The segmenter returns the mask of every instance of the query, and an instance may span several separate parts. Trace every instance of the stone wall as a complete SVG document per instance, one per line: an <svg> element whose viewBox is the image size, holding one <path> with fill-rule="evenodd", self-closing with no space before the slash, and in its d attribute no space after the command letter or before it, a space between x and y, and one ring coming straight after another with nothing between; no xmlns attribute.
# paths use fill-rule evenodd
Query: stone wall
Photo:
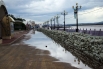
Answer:
<svg viewBox="0 0 103 69"><path fill-rule="evenodd" d="M67 49L75 49L79 51L81 51L86 54L94 58L95 59L101 61L99 62L103 62L103 37L101 36L102 37L98 36L91 36L87 34L72 32L73 33L63 31L53 30L44 29L40 29L38 30L44 33L44 34L51 38L55 41L63 46Z"/></svg>

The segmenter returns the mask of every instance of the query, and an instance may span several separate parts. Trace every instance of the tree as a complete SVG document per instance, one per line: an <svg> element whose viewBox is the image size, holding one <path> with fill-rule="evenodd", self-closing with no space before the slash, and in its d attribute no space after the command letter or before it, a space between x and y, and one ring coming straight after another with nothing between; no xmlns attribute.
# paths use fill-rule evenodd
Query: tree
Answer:
<svg viewBox="0 0 103 69"><path fill-rule="evenodd" d="M12 14L7 14L10 16L15 20L26 21L25 19L21 18L17 18Z"/></svg>

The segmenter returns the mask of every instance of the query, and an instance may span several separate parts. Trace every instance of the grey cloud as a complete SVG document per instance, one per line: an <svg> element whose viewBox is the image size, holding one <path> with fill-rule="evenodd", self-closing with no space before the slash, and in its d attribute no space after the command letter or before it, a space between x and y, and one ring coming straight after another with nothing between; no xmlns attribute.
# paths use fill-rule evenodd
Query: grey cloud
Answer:
<svg viewBox="0 0 103 69"><path fill-rule="evenodd" d="M69 11L69 13L73 12L72 6L76 6L75 5L78 1L78 4L82 6L82 9L81 10L91 9L95 7L98 7L103 6L103 0L47 0L49 1L45 0L4 0L5 3L7 7L9 13L17 15L22 15L20 16L25 17L29 19L36 19L37 21L41 21L45 20L44 21L49 18L50 18L58 13L58 14L64 10ZM46 2L48 3L43 3ZM45 15L47 16L44 16Z"/></svg>

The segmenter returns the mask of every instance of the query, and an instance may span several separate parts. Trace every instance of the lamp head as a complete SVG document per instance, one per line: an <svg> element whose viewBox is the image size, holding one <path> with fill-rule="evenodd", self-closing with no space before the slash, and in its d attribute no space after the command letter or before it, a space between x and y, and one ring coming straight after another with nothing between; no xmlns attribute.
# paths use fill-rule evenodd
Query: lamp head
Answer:
<svg viewBox="0 0 103 69"><path fill-rule="evenodd" d="M71 7L74 9L74 6Z"/></svg>
<svg viewBox="0 0 103 69"><path fill-rule="evenodd" d="M82 8L82 6L79 7Z"/></svg>
<svg viewBox="0 0 103 69"><path fill-rule="evenodd" d="M76 3L76 7L78 4L79 3Z"/></svg>

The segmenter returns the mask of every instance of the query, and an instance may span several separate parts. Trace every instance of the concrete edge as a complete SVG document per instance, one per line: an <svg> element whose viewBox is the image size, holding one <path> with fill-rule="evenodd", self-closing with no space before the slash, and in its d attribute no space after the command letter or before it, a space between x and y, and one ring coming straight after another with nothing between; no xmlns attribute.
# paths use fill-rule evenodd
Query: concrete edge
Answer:
<svg viewBox="0 0 103 69"><path fill-rule="evenodd" d="M22 35L21 36L10 43L8 43L9 45L14 43L14 42L18 40L22 37L24 36L24 34Z"/></svg>
<svg viewBox="0 0 103 69"><path fill-rule="evenodd" d="M20 39L20 38L24 36L24 34L22 35L18 38L11 42L6 44L0 44L0 46L3 45L4 46L12 44L16 41Z"/></svg>

